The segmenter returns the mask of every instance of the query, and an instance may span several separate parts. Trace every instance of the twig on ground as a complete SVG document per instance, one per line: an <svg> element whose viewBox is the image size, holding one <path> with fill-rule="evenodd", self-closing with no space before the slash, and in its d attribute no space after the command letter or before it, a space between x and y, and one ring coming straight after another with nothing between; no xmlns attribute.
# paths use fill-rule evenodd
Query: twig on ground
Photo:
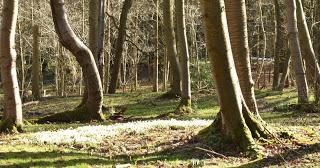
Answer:
<svg viewBox="0 0 320 168"><path fill-rule="evenodd" d="M205 149L200 147L195 147L196 149L207 152L211 154L213 154L220 157L225 159L226 158L227 158L225 155L218 153L212 150Z"/></svg>

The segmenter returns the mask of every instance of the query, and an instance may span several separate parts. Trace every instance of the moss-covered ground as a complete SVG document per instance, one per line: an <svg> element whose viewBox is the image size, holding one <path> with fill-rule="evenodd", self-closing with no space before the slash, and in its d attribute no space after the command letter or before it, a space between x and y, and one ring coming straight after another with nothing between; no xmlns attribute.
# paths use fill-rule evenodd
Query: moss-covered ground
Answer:
<svg viewBox="0 0 320 168"><path fill-rule="evenodd" d="M80 101L81 97L47 98L38 103L24 106L23 110L27 123L24 128L26 133L10 135L0 135L0 167L113 167L117 165L136 167L316 167L320 165L320 113L313 113L301 111L289 107L297 102L297 95L295 90L288 90L281 92L263 90L256 93L262 118L267 122L277 139L267 140L256 142L265 148L266 157L255 160L248 158L243 154L233 151L238 147L230 146L218 148L200 147L210 151L199 150L196 146L200 145L194 137L199 129L187 130L183 128L171 128L167 130L154 130L144 134L126 134L115 137L113 142L107 141L101 144L89 146L42 144L27 144L18 140L39 131L49 131L79 127L89 125L111 125L115 123L143 120L168 119L173 118L181 120L200 119L213 119L219 110L217 97L214 92L202 91L193 94L193 113L189 113L182 116L173 114L179 104L179 99L165 99L161 98L162 93L153 93L146 91L127 93L120 93L113 95L104 95L104 112L111 118L105 122L80 123L38 124L34 122L40 117L73 109ZM227 157L218 157L209 150L218 152ZM144 145L140 142L149 142ZM128 152L129 148L133 150Z"/></svg>

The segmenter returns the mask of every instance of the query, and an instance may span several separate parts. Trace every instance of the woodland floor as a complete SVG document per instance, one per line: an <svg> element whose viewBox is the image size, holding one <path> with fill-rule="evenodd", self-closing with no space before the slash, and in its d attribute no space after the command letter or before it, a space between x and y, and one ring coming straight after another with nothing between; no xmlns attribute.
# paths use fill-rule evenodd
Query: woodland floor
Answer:
<svg viewBox="0 0 320 168"><path fill-rule="evenodd" d="M112 118L106 122L58 124L53 123L43 124L35 124L34 121L39 117L72 109L79 103L81 97L58 97L46 98L37 104L24 105L24 115L28 122L25 128L26 132L22 134L12 135L0 135L0 167L111 167L115 166L148 167L270 167L320 167L320 112L307 112L294 110L291 105L297 102L296 90L287 90L283 92L265 91L257 91L257 98L262 118L268 123L268 127L278 138L256 142L264 148L265 157L253 160L249 158L244 154L237 152L236 147L225 145L212 147L199 143L196 136L198 132L209 124L219 110L217 99L213 92L205 91L194 93L193 113L182 115L165 115L168 113L173 112L178 104L178 99L164 99L160 98L163 93L151 93L145 90L131 93L120 93L113 95L106 95L104 102L104 111ZM222 158L202 149L215 151L226 156Z"/></svg>

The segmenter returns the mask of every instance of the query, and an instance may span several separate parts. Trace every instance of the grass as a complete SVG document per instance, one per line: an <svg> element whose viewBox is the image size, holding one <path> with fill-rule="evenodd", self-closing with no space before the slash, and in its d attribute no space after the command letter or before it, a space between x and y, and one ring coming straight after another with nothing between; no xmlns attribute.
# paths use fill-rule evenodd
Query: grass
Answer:
<svg viewBox="0 0 320 168"><path fill-rule="evenodd" d="M88 148L83 148L75 146L52 145L46 144L40 146L20 143L16 140L33 132L57 130L61 129L74 128L87 125L109 125L116 121L109 121L102 123L95 123L41 124L30 124L25 127L26 133L18 135L0 135L0 167L112 167L118 164L129 164L134 167L239 167L300 167L305 165L311 167L315 167L320 165L320 134L320 113L306 113L302 111L294 111L290 110L276 111L274 107L284 107L297 102L297 95L295 90L288 90L281 92L263 90L256 93L262 118L277 132L287 131L295 138L291 140L284 138L280 139L292 149L286 149L275 140L269 140L265 142L259 142L265 149L268 157L252 161L241 155L229 154L222 150L218 151L228 155L225 159L216 157L212 157L209 153L197 150L192 145L199 144L180 143L186 141L178 135L187 135L184 130L179 130L180 134L175 134L171 131L167 132L150 132L150 136L144 135L137 136L131 135L122 135L112 142L102 144ZM136 117L136 119L153 119L158 116L174 111L179 103L179 99L161 99L162 92L158 93L148 93L141 91L130 93L120 93L113 95L105 95L104 104L108 109L122 110L124 118ZM46 98L38 104L30 105L24 107L24 116L28 121L32 121L42 116L65 111L74 108L82 99L78 97L56 98ZM186 120L194 118L205 119L212 119L217 114L219 110L217 97L212 93L194 93L193 100L194 113L189 114L182 116L170 116L178 119L182 119ZM145 153L138 152L128 155L122 153L110 155L102 149L107 149L106 146L117 146L121 149L121 143L135 142L133 141L144 141L149 142L150 148L158 148L169 147L162 150ZM152 144L150 140L169 135L177 138L170 141L170 138L164 139L162 143ZM194 139L191 136L189 140Z"/></svg>

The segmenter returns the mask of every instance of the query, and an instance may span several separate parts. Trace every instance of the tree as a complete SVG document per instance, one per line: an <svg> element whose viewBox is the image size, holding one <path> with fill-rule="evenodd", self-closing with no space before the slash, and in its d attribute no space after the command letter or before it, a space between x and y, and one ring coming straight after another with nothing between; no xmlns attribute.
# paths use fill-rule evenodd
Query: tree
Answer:
<svg viewBox="0 0 320 168"><path fill-rule="evenodd" d="M233 0L225 0L226 10L227 19L233 55L236 67L237 74L239 78L240 86L245 100L251 112L258 114L258 110L255 97L254 90L254 83L252 77L250 61L249 48L248 43L247 22L245 2L244 0L235 1Z"/></svg>
<svg viewBox="0 0 320 168"><path fill-rule="evenodd" d="M176 15L177 25L177 35L178 39L179 53L181 56L181 61L182 79L182 83L181 102L181 106L186 107L188 112L191 108L191 92L190 75L190 71L189 67L190 67L189 57L188 44L186 34L185 15L184 4L185 0L175 0Z"/></svg>
<svg viewBox="0 0 320 168"><path fill-rule="evenodd" d="M90 0L89 5L89 47L92 52L95 59L96 64L98 68L99 73L102 84L104 83L104 31L105 11L105 0Z"/></svg>
<svg viewBox="0 0 320 168"><path fill-rule="evenodd" d="M275 14L275 24L276 22L275 29L275 44L274 63L273 80L273 84L272 86L273 90L279 90L280 84L280 80L284 74L285 76L288 74L285 74L286 70L284 66L286 62L288 55L286 55L287 45L286 46L287 41L285 35L285 28L284 24L285 22L285 18L284 11L281 10L285 8L284 7L283 1L278 0L274 0Z"/></svg>
<svg viewBox="0 0 320 168"><path fill-rule="evenodd" d="M33 43L32 62L32 93L33 97L35 100L39 100L41 97L40 79L41 73L41 61L40 42L40 27L36 21L37 16L35 16L34 12L34 8L37 9L41 8L39 7L40 3L39 0L36 0L35 4L34 5L34 0L32 2L32 21L33 39Z"/></svg>
<svg viewBox="0 0 320 168"><path fill-rule="evenodd" d="M51 9L56 32L62 45L66 48L73 54L83 70L85 80L85 84L87 95L88 96L84 97L83 104L81 105L75 110L71 112L59 113L55 115L46 117L42 119L42 121L49 120L68 121L77 120L82 121L99 120L103 120L104 118L101 110L102 106L102 86L98 70L94 60L94 58L89 48L84 45L81 41L75 34L71 28L68 22L67 16L64 7L64 0L50 0Z"/></svg>
<svg viewBox="0 0 320 168"><path fill-rule="evenodd" d="M297 20L299 32L299 37L302 55L306 63L306 73L308 81L309 82L314 86L315 92L315 98L316 102L318 102L320 97L320 69L318 61L315 55L314 49L313 46L308 27L306 20L305 14L303 8L303 4L302 6L301 0L296 0L297 8Z"/></svg>
<svg viewBox="0 0 320 168"><path fill-rule="evenodd" d="M181 88L180 84L181 78L181 70L179 62L177 57L177 53L175 35L174 29L173 14L173 0L164 0L163 5L163 16L164 36L166 48L167 55L169 59L171 71L172 80L170 80L171 84L171 91L168 93L175 96L181 94Z"/></svg>
<svg viewBox="0 0 320 168"><path fill-rule="evenodd" d="M116 43L116 47L113 70L111 76L111 81L110 81L108 93L113 94L116 92L117 85L118 81L119 73L120 71L123 52L123 45L125 41L126 35L126 26L129 12L132 5L132 0L125 0L123 3L122 11L121 13L120 20L120 24L118 33L118 37Z"/></svg>
<svg viewBox="0 0 320 168"><path fill-rule="evenodd" d="M259 119L256 119L247 107L242 95L233 57L231 50L231 46L230 41L227 24L227 20L225 10L224 0L213 1L209 0L202 0L201 3L203 15L207 47L210 60L213 69L220 105L220 113L212 125L201 132L210 142L213 138L211 135L216 131L220 132L225 139L240 145L243 150L249 149L253 147L255 143L252 137L266 137L267 135ZM238 16L245 17L245 16L238 13Z"/></svg>
<svg viewBox="0 0 320 168"><path fill-rule="evenodd" d="M296 8L296 4L295 0L286 0L287 10L287 21L288 37L289 41L290 51L292 55L292 64L295 74L298 92L298 102L301 103L307 103L308 101L308 87L306 79L305 72L303 68L302 58L298 34L297 19Z"/></svg>
<svg viewBox="0 0 320 168"><path fill-rule="evenodd" d="M0 38L0 54L1 74L4 96L4 115L0 124L0 132L8 132L17 131L21 132L23 124L22 111L22 105L19 90L16 68L16 62L15 39L15 34L18 12L18 0L7 0L3 2L2 17L1 21Z"/></svg>

